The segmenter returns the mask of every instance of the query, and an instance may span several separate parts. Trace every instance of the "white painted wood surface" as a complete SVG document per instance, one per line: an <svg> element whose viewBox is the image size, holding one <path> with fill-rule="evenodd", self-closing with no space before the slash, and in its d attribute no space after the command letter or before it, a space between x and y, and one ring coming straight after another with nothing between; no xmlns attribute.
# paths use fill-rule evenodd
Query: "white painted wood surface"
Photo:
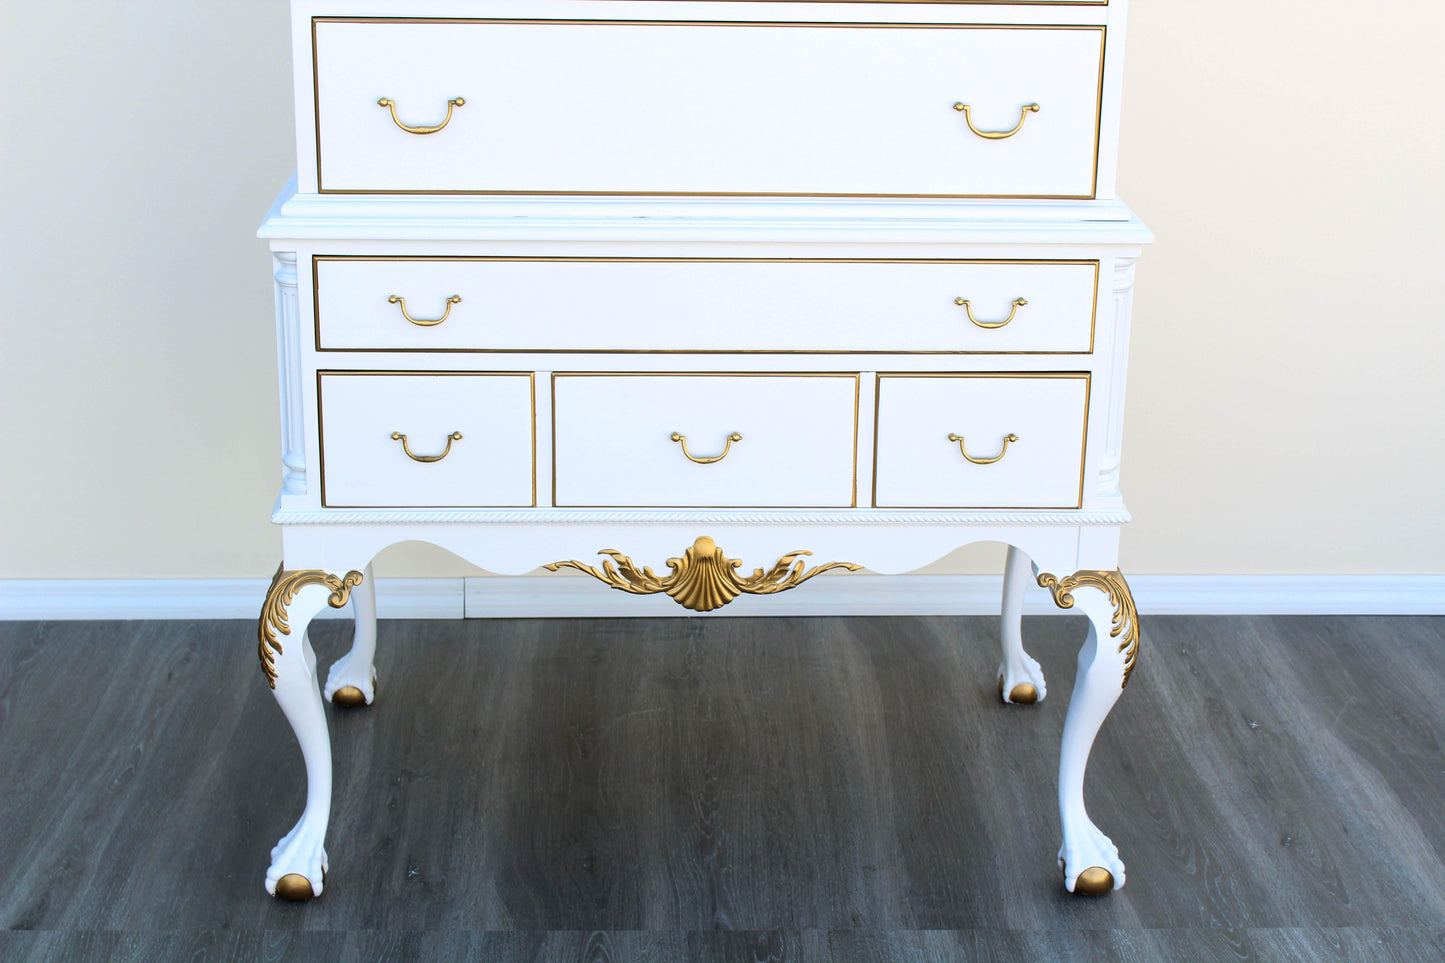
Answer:
<svg viewBox="0 0 1445 963"><path fill-rule="evenodd" d="M323 505L332 506L525 506L533 504L532 377L514 374L428 374L422 375L321 373L320 394ZM413 454L422 457L446 456L435 462L421 462L409 456L393 433L401 433Z"/></svg>
<svg viewBox="0 0 1445 963"><path fill-rule="evenodd" d="M965 508L1076 508L1081 504L1085 417L1089 391L1088 378L1081 374L1003 376L961 375L900 376L881 373L879 379L875 506L887 508L920 507ZM975 464L963 456L964 449L975 459L999 458L990 464Z"/></svg>
<svg viewBox="0 0 1445 963"><path fill-rule="evenodd" d="M1098 270L1098 262L751 259L680 259L370 258L315 256L318 346L330 350L691 351L1086 353L1091 350ZM407 320L393 296L404 298L408 315L424 320L447 319L437 325L418 325ZM982 324L996 324L1014 315L1003 327L987 328L971 322L968 311ZM448 297L462 299L446 310Z"/></svg>
<svg viewBox="0 0 1445 963"><path fill-rule="evenodd" d="M1094 196L1104 31L1095 27L764 25L722 20L691 25L644 22L372 22L320 20L314 28L321 190L739 194L955 195L1088 198ZM435 134L407 133L377 99L394 100L399 121L415 128L439 125L458 96L466 101ZM982 131L1008 131L1024 118L1021 130L1004 140L972 133L955 103L969 104L973 122Z"/></svg>
<svg viewBox="0 0 1445 963"><path fill-rule="evenodd" d="M627 376L554 374L556 504L563 507L668 506L848 507L853 506L858 382L857 375L783 376ZM699 459L722 457L708 464L688 459L687 454Z"/></svg>
<svg viewBox="0 0 1445 963"><path fill-rule="evenodd" d="M1010 545L1000 675L1045 689L1021 645L1029 562L1064 579L1078 570L1115 570L1125 510L1118 488L1133 263L1150 234L1113 194L1125 4L791 3L684 0L430 0L424 10L392 0L293 0L298 172L261 227L281 265L295 262L295 296L278 299L287 471L295 471L276 502L286 568L346 573L400 540L425 540L496 574L523 574L560 559L594 563L610 548L657 572L706 535L746 573L796 551L805 565L847 560L881 573L909 573L972 541ZM1065 880L1094 865L1124 879L1117 852L1084 813L1081 788L1089 747L1122 683L1122 664L1106 643L1113 603L1094 588L1077 589L1077 609L1091 620L1061 753L1060 794ZM545 614L680 613L666 596L624 596L580 576L537 582L580 601L543 603ZM830 600L828 611L889 610L886 585L906 584L831 573L782 598ZM312 710L319 676L291 653L279 694L312 770L321 765ZM316 777L300 828L279 846L276 864L314 879L322 849L316 813L328 785ZM331 674L370 695L373 601L358 594L359 645ZM723 613L781 614L777 598L746 596ZM433 134L402 131L380 98L392 99L402 123L439 125ZM468 596L495 598L502 580L472 580ZM1020 129L1001 139L971 133L956 101L983 130Z"/></svg>

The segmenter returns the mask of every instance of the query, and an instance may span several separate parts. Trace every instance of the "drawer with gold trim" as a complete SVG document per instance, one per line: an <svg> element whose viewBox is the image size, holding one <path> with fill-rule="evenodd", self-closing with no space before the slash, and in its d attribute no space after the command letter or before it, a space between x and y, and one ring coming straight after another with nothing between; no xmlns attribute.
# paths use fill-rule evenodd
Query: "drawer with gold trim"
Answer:
<svg viewBox="0 0 1445 963"><path fill-rule="evenodd" d="M640 9L587 4L599 19L443 19L317 16L311 19L314 115L318 188L322 193L397 193L890 196L1092 199L1099 184L1106 27L1096 23L841 23L811 19L785 23L754 12L729 20L606 20L611 11Z"/></svg>
<svg viewBox="0 0 1445 963"><path fill-rule="evenodd" d="M535 447L533 375L527 373L407 372L360 372L322 371L317 375L323 506L330 507L518 507L535 505Z"/></svg>
<svg viewBox="0 0 1445 963"><path fill-rule="evenodd" d="M1083 353L1092 351L1099 266L1094 260L762 259L583 257L430 257L314 256L313 265L317 350L680 352Z"/></svg>
<svg viewBox="0 0 1445 963"><path fill-rule="evenodd" d="M1002 508L1069 509L1081 507L1090 379L1087 372L1032 373L878 374L874 488L875 508Z"/></svg>
<svg viewBox="0 0 1445 963"><path fill-rule="evenodd" d="M672 374L556 373L553 377L554 503L560 507L852 507L855 502L859 376L855 374Z"/></svg>

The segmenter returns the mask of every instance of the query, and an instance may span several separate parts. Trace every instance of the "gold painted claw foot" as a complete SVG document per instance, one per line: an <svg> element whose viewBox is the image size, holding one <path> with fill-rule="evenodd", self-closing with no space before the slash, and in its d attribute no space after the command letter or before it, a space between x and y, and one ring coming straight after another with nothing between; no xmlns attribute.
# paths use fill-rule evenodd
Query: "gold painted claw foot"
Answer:
<svg viewBox="0 0 1445 963"><path fill-rule="evenodd" d="M289 873L280 878L275 885L274 895L279 898L299 902L311 899L315 894L312 884L306 877L296 873Z"/></svg>
<svg viewBox="0 0 1445 963"><path fill-rule="evenodd" d="M1048 692L1039 663L1020 649L1013 651L999 667L998 691L1002 701L1008 704L1019 704L1030 705L1042 701Z"/></svg>
<svg viewBox="0 0 1445 963"><path fill-rule="evenodd" d="M268 893L279 898L295 901L303 901L322 895L328 860L320 835L309 831L304 817L271 851L272 862L267 872L265 884Z"/></svg>
<svg viewBox="0 0 1445 963"><path fill-rule="evenodd" d="M1103 895L1122 887L1125 882L1125 867L1113 842L1085 818L1084 824L1071 832L1066 826L1064 844L1059 851L1058 862L1063 875L1066 890L1077 895Z"/></svg>
<svg viewBox="0 0 1445 963"><path fill-rule="evenodd" d="M325 699L335 705L350 707L363 707L374 704L377 678L374 666L359 663L358 670L352 670L354 650L339 658L331 667L324 690Z"/></svg>
<svg viewBox="0 0 1445 963"><path fill-rule="evenodd" d="M1001 659L998 670L1000 699L1007 704L1033 704L1043 700L1047 693L1043 673L1038 662L1028 655L1023 646L1021 621L1024 596L1027 587L1032 580L1032 564L1026 554L1011 545L1006 556L1003 594L1001 608Z"/></svg>

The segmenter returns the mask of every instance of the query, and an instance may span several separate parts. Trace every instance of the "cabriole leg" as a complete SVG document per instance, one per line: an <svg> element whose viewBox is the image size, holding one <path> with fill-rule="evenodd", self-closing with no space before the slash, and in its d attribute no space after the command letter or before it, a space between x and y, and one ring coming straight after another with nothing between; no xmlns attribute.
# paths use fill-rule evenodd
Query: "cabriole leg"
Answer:
<svg viewBox="0 0 1445 963"><path fill-rule="evenodd" d="M1093 824L1086 813L1083 790L1087 762L1094 739L1129 678L1137 657L1139 641L1138 617L1128 585L1118 571L1082 571L1061 580L1047 573L1038 575L1039 584L1051 590L1057 604L1063 608L1078 606L1090 620L1088 635L1078 657L1078 670L1062 736L1059 779L1059 800L1063 840L1058 857L1068 891L1095 896L1124 886L1125 868L1112 841Z"/></svg>
<svg viewBox="0 0 1445 963"><path fill-rule="evenodd" d="M377 631L375 586L371 564L365 567L363 580L351 595L355 610L355 632L351 650L331 665L324 691L325 698L333 704L350 707L370 706L374 701L376 689L376 675L374 661Z"/></svg>
<svg viewBox="0 0 1445 963"><path fill-rule="evenodd" d="M1032 576L1032 563L1025 553L1013 546L1008 546L1004 574L1001 613L1001 661L998 673L999 695L1005 703L1032 704L1044 699L1047 691L1040 665L1024 651L1021 632L1021 624L1024 595Z"/></svg>
<svg viewBox="0 0 1445 963"><path fill-rule="evenodd" d="M362 582L362 575L354 570L342 578L317 570L277 571L264 604L259 623L259 652L262 668L300 745L307 773L307 800L298 824L273 848L265 882L267 893L289 899L302 900L321 895L327 864L324 841L329 819L332 779L329 736L317 678L315 655L307 637L308 624L324 606L343 607L352 588Z"/></svg>

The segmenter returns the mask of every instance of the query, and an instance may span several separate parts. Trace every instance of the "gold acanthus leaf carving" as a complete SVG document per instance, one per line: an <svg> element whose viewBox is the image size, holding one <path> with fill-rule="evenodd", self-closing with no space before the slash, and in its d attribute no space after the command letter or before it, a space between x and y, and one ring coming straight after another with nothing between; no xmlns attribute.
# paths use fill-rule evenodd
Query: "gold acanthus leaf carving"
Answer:
<svg viewBox="0 0 1445 963"><path fill-rule="evenodd" d="M259 622L259 655L263 671L271 688L275 688L277 673L274 657L284 651L276 633L290 635L287 609L297 593L307 585L320 585L330 590L329 604L337 609L345 605L352 589L362 583L363 575L354 569L341 578L320 570L284 571L284 562L276 572L265 600Z"/></svg>
<svg viewBox="0 0 1445 963"><path fill-rule="evenodd" d="M1056 604L1061 608L1071 608L1075 604L1071 592L1080 587L1091 587L1104 591L1114 608L1110 636L1121 639L1117 650L1125 654L1124 674L1121 688L1126 687L1136 663L1140 642L1140 630L1137 610L1129 587L1120 571L1084 570L1062 579L1048 573L1039 573L1038 584L1052 592Z"/></svg>
<svg viewBox="0 0 1445 963"><path fill-rule="evenodd" d="M711 537L701 536L681 557L666 560L671 573L659 578L650 567L638 568L630 558L615 550L605 549L598 553L609 557L598 568L577 560L561 561L543 566L550 571L572 568L590 575L614 588L633 594L665 593L685 608L701 612L717 609L742 594L767 595L791 589L820 573L834 569L857 571L862 566L846 562L831 562L806 570L806 563L799 558L813 553L801 550L783 555L768 571L758 567L748 578L737 575L742 560L727 558Z"/></svg>

